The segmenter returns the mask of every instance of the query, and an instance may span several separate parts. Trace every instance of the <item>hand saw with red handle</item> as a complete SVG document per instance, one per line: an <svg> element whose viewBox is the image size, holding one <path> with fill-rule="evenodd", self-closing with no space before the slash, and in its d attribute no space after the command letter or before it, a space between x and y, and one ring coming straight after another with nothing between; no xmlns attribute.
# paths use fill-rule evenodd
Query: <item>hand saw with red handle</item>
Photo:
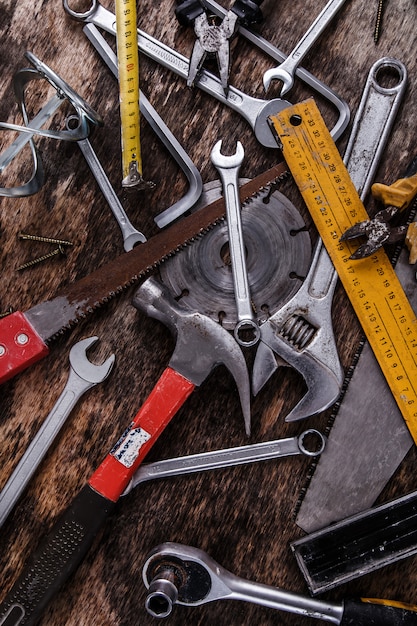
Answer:
<svg viewBox="0 0 417 626"><path fill-rule="evenodd" d="M0 384L6 381L44 357L49 353L48 343L56 336L71 328L106 302L137 282L165 259L204 233L223 217L225 213L224 200L220 198L201 210L191 214L128 252L105 264L87 276L67 286L52 298L36 305L24 312L18 311L0 319ZM267 186L286 173L286 165L282 163L271 168L239 188L242 204L262 188Z"/></svg>

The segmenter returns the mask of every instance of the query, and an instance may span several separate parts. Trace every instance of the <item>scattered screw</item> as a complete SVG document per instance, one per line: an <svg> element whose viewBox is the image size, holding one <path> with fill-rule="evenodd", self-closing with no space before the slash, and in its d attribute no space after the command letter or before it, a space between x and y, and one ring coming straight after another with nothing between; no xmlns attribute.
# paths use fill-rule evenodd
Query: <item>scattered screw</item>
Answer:
<svg viewBox="0 0 417 626"><path fill-rule="evenodd" d="M375 25L374 32L374 36L373 36L375 44L377 44L380 38L382 21L384 6L384 0L378 0L377 12Z"/></svg>
<svg viewBox="0 0 417 626"><path fill-rule="evenodd" d="M44 261L51 258L56 255L61 254L65 257L65 251L62 245L59 246L51 252L40 257L35 258L31 260L16 268L16 271L21 271Z"/></svg>
<svg viewBox="0 0 417 626"><path fill-rule="evenodd" d="M5 317L13 313L13 309L10 305L7 311L0 313L0 319Z"/></svg>
<svg viewBox="0 0 417 626"><path fill-rule="evenodd" d="M73 246L73 243L69 241L47 237L40 236L23 233L19 233L18 237L22 240L28 240L48 243L55 244L63 246Z"/></svg>

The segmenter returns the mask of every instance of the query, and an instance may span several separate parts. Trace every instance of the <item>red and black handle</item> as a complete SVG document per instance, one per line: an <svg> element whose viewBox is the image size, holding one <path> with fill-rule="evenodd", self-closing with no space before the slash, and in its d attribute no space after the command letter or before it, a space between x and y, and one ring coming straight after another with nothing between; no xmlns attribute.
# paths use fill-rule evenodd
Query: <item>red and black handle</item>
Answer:
<svg viewBox="0 0 417 626"><path fill-rule="evenodd" d="M149 450L164 429L194 389L195 385L172 369L168 367L164 372L148 398L128 428L92 476L89 481L55 524L34 553L18 579L0 606L0 626L34 626L49 602L80 564L90 547L99 531Z"/></svg>

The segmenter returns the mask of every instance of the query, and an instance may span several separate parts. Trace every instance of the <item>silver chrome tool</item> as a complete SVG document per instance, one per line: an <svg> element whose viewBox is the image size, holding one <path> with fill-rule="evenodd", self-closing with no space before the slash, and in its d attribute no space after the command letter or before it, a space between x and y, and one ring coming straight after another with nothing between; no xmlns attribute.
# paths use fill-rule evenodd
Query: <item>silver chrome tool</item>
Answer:
<svg viewBox="0 0 417 626"><path fill-rule="evenodd" d="M325 448L326 440L322 433L314 429L307 429L298 436L236 447L223 449L142 464L137 471L123 494L126 495L141 483L151 480L186 475L197 472L230 467L251 463L298 455L303 455L315 457L321 454Z"/></svg>
<svg viewBox="0 0 417 626"><path fill-rule="evenodd" d="M221 178L226 207L227 223L229 238L229 247L234 288L234 293L237 311L237 323L234 329L234 335L237 342L243 346L252 346L258 342L260 335L259 327L254 318L253 309L251 302L246 260L246 256L241 216L241 208L239 194L239 170L244 158L244 151L241 143L237 142L236 154L232 155L225 155L221 153L222 140L216 143L211 152L211 161L216 168Z"/></svg>
<svg viewBox="0 0 417 626"><path fill-rule="evenodd" d="M189 187L185 195L176 202L156 216L154 220L159 228L163 228L178 218L195 205L201 196L203 184L201 174L186 152L159 115L144 94L140 90L140 97L139 101L141 113L157 136L181 168L188 181ZM118 73L117 57L104 38L93 24L88 24L82 29L86 36L116 78Z"/></svg>
<svg viewBox="0 0 417 626"><path fill-rule="evenodd" d="M122 233L124 248L126 252L132 250L135 245L146 241L145 235L134 227L129 219L98 158L88 138L76 141L86 161L114 216ZM74 115L68 117L66 121L67 127L71 127L78 124L79 118Z"/></svg>
<svg viewBox="0 0 417 626"><path fill-rule="evenodd" d="M197 86L234 110L244 117L253 130L258 141L264 146L277 149L277 145L268 123L269 116L275 114L284 108L288 107L290 103L279 98L268 100L264 100L252 97L230 86L226 98L220 79L203 68L200 73L200 78L195 82ZM158 63L172 71L186 80L189 72L189 59L142 31L138 30L138 40L139 50ZM92 0L91 8L82 14L69 9L68 0L63 0L64 8L69 15L82 22L88 22L116 36L115 25L115 15L106 9L96 0Z"/></svg>
<svg viewBox="0 0 417 626"><path fill-rule="evenodd" d="M272 80L277 80L281 81L283 85L281 89L280 95L283 96L290 91L294 83L294 78L296 69L311 48L345 2L347 0L329 0L323 9L284 62L276 68L272 68L266 71L263 76L263 82L265 90L268 91Z"/></svg>
<svg viewBox="0 0 417 626"><path fill-rule="evenodd" d="M93 364L87 357L86 351L98 341L98 337L93 336L80 341L71 348L69 356L70 366L70 373L65 387L51 411L34 437L25 452L0 494L0 528L10 513L38 467L77 402L85 392L107 378L113 367L115 356L111 355L100 365Z"/></svg>
<svg viewBox="0 0 417 626"><path fill-rule="evenodd" d="M200 75L200 79L196 81L196 86L237 112L247 121L252 128L258 141L265 147L278 148L268 124L269 116L275 114L290 104L286 101L279 98L264 100L252 97L229 85L227 97L225 96L220 79L202 68ZM138 30L138 40L139 50L164 67L169 69L186 80L189 72L189 59L141 30ZM86 12L78 12L71 9L68 0L63 0L64 9L72 18L85 23L90 23L116 36L114 14L102 6L98 0L91 0L91 7ZM313 81L313 77L304 73L304 79L318 88L322 86L321 93L337 106L340 112L339 119L332 131L332 135L335 140L340 137L346 127L349 120L349 111L347 105L321 84ZM255 44L269 53L271 48L263 46L262 42L256 38ZM272 48L272 53L275 54L276 49Z"/></svg>
<svg viewBox="0 0 417 626"><path fill-rule="evenodd" d="M321 240L319 238L312 264L305 282L293 298L263 324L261 328L261 339L255 359L253 371L253 392L257 394L281 363L277 363L274 352L299 371L304 376L308 389L307 393L290 413L285 420L301 419L327 408L336 401L343 383L343 373L340 365L331 322L331 308L334 291L337 281L337 274ZM384 127L391 127L395 118L401 96L404 92L406 71L397 61L382 59L372 66L367 83L376 84L381 68L395 70L399 75L399 83L385 94L382 88L373 90L365 89L355 118L344 161L361 199L365 200L372 181L370 175L377 167L388 137ZM325 377L331 384L326 388L323 384ZM394 100L394 91L398 96Z"/></svg>
<svg viewBox="0 0 417 626"><path fill-rule="evenodd" d="M220 25L216 24L205 12L195 18L194 23L194 30L197 37L193 49L190 61L190 67L187 82L187 86L193 86L196 79L207 56L216 56L218 66L222 85L225 92L227 94L228 86L230 58L229 41L234 33L238 18L237 14L229 10Z"/></svg>
<svg viewBox="0 0 417 626"><path fill-rule="evenodd" d="M337 109L338 113L338 118L331 132L334 140L337 140L345 130L350 120L350 110L348 104L327 85L323 83L302 67L297 67L296 72L297 77L308 86L323 97ZM260 50L279 63L284 62L287 57L284 53L254 30L252 30L238 23L237 30L240 35L249 41ZM226 13L225 9L213 0L204 0L204 5L212 12L222 18Z"/></svg>
<svg viewBox="0 0 417 626"><path fill-rule="evenodd" d="M322 620L341 626L397 625L410 626L416 624L417 610L414 606L382 599L346 599L336 602L318 600L296 593L241 578L227 570L202 550L182 544L167 542L154 548L148 556L142 570L143 581L148 591L145 604L148 613L154 617L163 618L170 615L175 604L193 607L220 600L239 600L303 616Z"/></svg>

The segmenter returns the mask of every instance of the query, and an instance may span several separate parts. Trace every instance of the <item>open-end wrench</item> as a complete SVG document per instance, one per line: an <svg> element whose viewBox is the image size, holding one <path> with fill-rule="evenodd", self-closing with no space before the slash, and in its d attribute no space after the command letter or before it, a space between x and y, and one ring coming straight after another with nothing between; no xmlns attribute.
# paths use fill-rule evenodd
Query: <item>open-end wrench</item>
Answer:
<svg viewBox="0 0 417 626"><path fill-rule="evenodd" d="M281 81L283 84L280 94L282 96L289 92L294 83L295 70L309 51L319 37L335 16L346 0L329 0L324 8L293 50L281 65L266 71L263 76L263 82L266 92L269 88L270 84L273 79Z"/></svg>
<svg viewBox="0 0 417 626"><path fill-rule="evenodd" d="M86 391L106 379L112 370L115 358L113 354L101 365L94 364L87 358L86 351L98 341L98 337L93 336L80 341L71 348L69 356L70 366L70 372L65 387L51 411L34 437L0 494L0 527L1 527L41 462L77 402Z"/></svg>
<svg viewBox="0 0 417 626"><path fill-rule="evenodd" d="M230 85L226 96L220 79L203 68L200 72L195 85L221 102L225 104L243 116L252 128L257 139L263 146L276 149L277 145L268 123L268 117L288 107L290 103L279 98L268 100L263 100L251 97ZM164 67L168 68L176 74L187 80L189 72L189 59L142 31L138 29L138 45L140 51ZM98 0L92 0L90 9L82 14L70 9L68 0L63 0L64 9L70 16L82 22L90 23L115 36L116 34L114 14L102 6Z"/></svg>
<svg viewBox="0 0 417 626"><path fill-rule="evenodd" d="M232 467L240 465L290 456L303 455L314 457L319 456L325 448L326 440L322 433L314 429L307 429L298 436L264 442L200 453L144 464L139 467L128 486L122 495L126 495L140 484L151 480L186 475L202 471Z"/></svg>
<svg viewBox="0 0 417 626"><path fill-rule="evenodd" d="M203 185L201 176L199 171L183 148L143 93L140 91L139 101L141 114L181 168L189 183L189 187L185 195L172 205L156 216L154 220L159 228L163 228L182 215L196 204L201 196ZM117 79L118 71L117 57L104 38L93 24L88 24L82 29L90 42Z"/></svg>
<svg viewBox="0 0 417 626"><path fill-rule="evenodd" d="M332 135L335 140L340 137L348 125L350 118L350 109L346 101L333 91L330 87L319 80L304 68L298 67L296 70L296 74L299 79L316 92L322 96L335 107L338 112L338 119L332 130ZM237 29L239 35L250 41L253 45L279 63L282 63L287 57L283 52L270 42L264 38L257 32L246 27L238 22ZM223 7L213 0L204 0L204 4L207 9L215 15L224 18L227 12Z"/></svg>
<svg viewBox="0 0 417 626"><path fill-rule="evenodd" d="M105 198L117 222L122 233L124 248L126 252L132 250L135 245L146 241L146 237L132 225L117 196L89 140L88 138L77 141L77 143L93 175ZM67 127L77 126L78 121L78 116L72 115L67 118L66 123Z"/></svg>
<svg viewBox="0 0 417 626"><path fill-rule="evenodd" d="M149 592L144 605L151 616L163 618L170 615L175 604L193 607L220 600L239 600L303 616L322 620L341 626L367 626L374 623L380 626L410 626L416 623L416 607L386 600L355 599L336 602L327 600L322 601L278 588L240 578L223 567L202 550L178 543L167 542L154 548L147 557L142 573L144 583Z"/></svg>
<svg viewBox="0 0 417 626"><path fill-rule="evenodd" d="M256 344L260 337L259 327L254 317L251 301L249 284L246 263L246 258L241 217L241 208L239 196L239 170L244 158L244 152L242 144L237 142L236 154L228 156L221 153L222 142L220 139L214 146L211 153L211 161L218 171L222 182L226 208L227 222L229 241L229 247L235 299L237 311L237 323L234 330L235 339L241 346L251 346Z"/></svg>
<svg viewBox="0 0 417 626"><path fill-rule="evenodd" d="M252 377L253 391L256 395L280 364L275 357L275 352L304 376L308 389L307 393L286 418L286 422L304 418L326 409L335 402L340 392L343 381L343 374L340 365L332 327L331 314L332 299L337 281L337 273L321 240L319 238L311 266L305 282L295 296L261 326L261 339L255 359ZM354 122L344 159L345 164L362 200L366 198L372 180L370 176L376 169L388 138L387 128L391 128L404 92L406 83L406 71L404 66L393 59L384 58L372 65ZM381 70L395 71L398 76L398 85L389 89L379 87L377 80Z"/></svg>
<svg viewBox="0 0 417 626"><path fill-rule="evenodd" d="M268 122L269 117L289 106L289 102L280 98L265 100L252 97L230 85L227 96L225 94L220 79L203 68L195 85L221 102L237 112L247 121L253 130L257 139L263 146L276 149L277 145ZM190 61L184 56L141 30L138 30L138 45L140 51L156 62L172 71L186 80L188 79ZM63 0L64 9L72 18L85 23L91 23L115 36L116 34L114 14L102 6L98 0L92 0L90 9L82 13L71 10L68 0ZM346 124L338 124L332 131L332 136L336 140L345 128Z"/></svg>

